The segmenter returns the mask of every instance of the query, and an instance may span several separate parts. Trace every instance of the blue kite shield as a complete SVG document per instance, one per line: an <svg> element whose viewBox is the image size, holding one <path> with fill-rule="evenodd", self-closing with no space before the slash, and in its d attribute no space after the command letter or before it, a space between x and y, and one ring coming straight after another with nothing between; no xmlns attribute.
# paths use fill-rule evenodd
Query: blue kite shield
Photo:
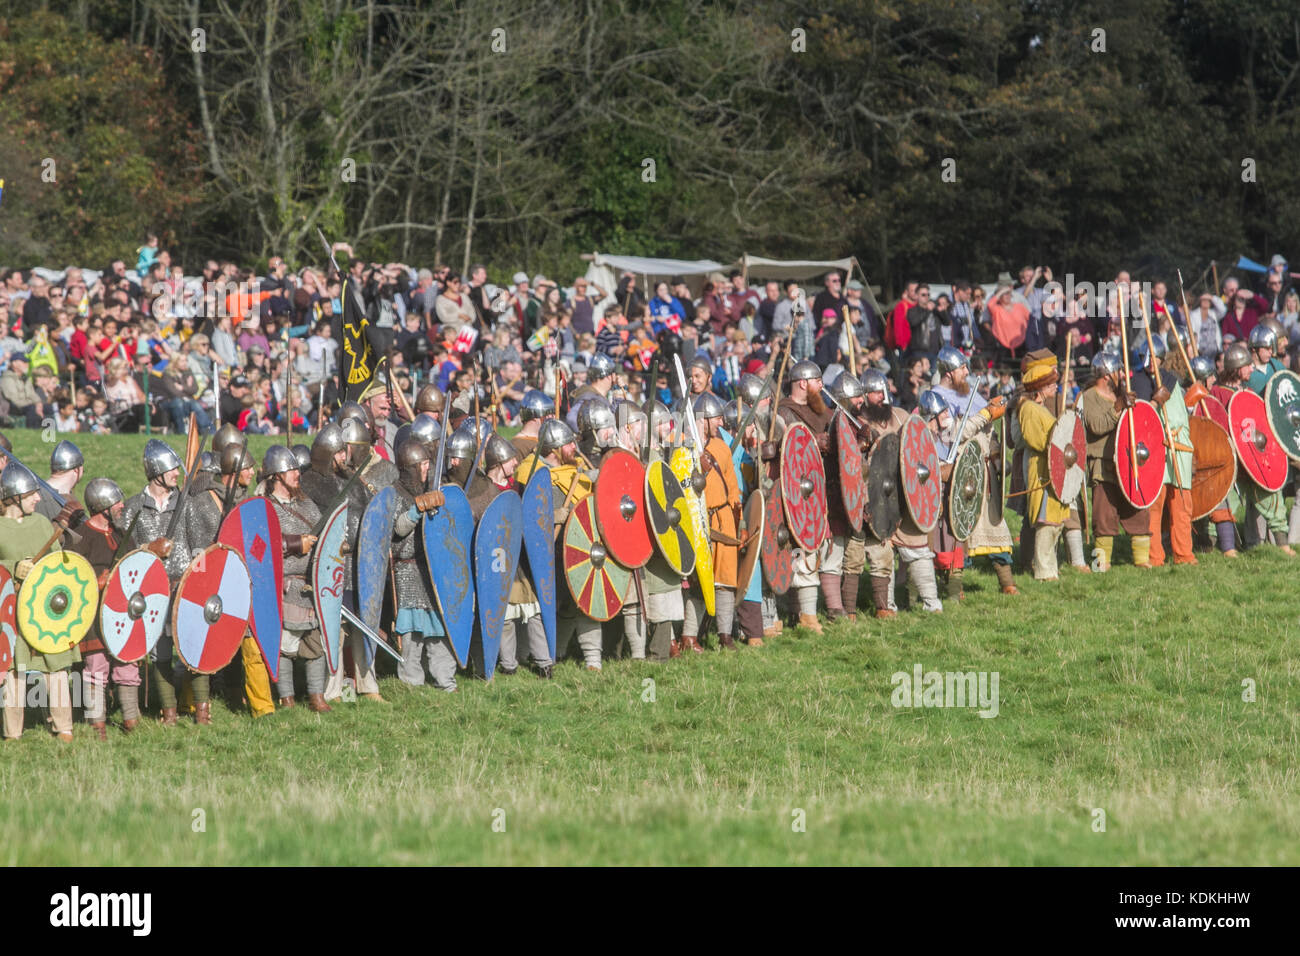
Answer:
<svg viewBox="0 0 1300 956"><path fill-rule="evenodd" d="M378 631L387 585L392 533L396 514L396 490L390 486L380 489L366 506L358 530L358 548L355 557L357 607L358 616L371 630ZM366 642L366 667L373 666L375 649L372 643Z"/></svg>
<svg viewBox="0 0 1300 956"><path fill-rule="evenodd" d="M531 580L539 602L550 658L554 662L556 655L556 586L554 544L553 488L548 466L540 466L531 475L522 495L523 520L522 525L523 547Z"/></svg>
<svg viewBox="0 0 1300 956"><path fill-rule="evenodd" d="M311 574L313 599L322 634L325 655L330 674L336 673L341 660L342 607L345 589L345 557L342 553L347 531L348 507L346 501L330 515L320 534L316 545Z"/></svg>
<svg viewBox="0 0 1300 956"><path fill-rule="evenodd" d="M422 536L435 599L459 665L464 668L468 663L473 631L475 599L471 562L474 522L471 507L464 491L455 485L448 484L441 487L446 503L434 513L424 516Z"/></svg>
<svg viewBox="0 0 1300 956"><path fill-rule="evenodd" d="M523 512L520 497L514 491L503 491L494 498L482 515L474 538L474 568L485 679L492 680L499 654L501 639L510 591L517 571L522 541Z"/></svg>
<svg viewBox="0 0 1300 956"><path fill-rule="evenodd" d="M217 541L232 547L243 559L251 579L251 605L250 626L273 680L278 679L283 615L283 550L279 518L268 498L259 496L244 501L227 516L220 529Z"/></svg>

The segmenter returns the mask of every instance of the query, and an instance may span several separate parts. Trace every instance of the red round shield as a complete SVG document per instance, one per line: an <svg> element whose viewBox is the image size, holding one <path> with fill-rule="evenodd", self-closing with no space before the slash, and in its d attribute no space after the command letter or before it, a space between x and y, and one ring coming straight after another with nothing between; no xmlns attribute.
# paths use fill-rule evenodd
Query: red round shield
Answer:
<svg viewBox="0 0 1300 956"><path fill-rule="evenodd" d="M17 624L17 596L15 583L9 571L0 566L0 676L7 672L13 660L14 650L19 639Z"/></svg>
<svg viewBox="0 0 1300 956"><path fill-rule="evenodd" d="M1252 480L1266 491L1273 492L1280 490L1285 483L1288 470L1288 459L1270 425L1264 400L1253 391L1241 390L1233 395L1228 406L1230 425L1229 432L1243 468Z"/></svg>
<svg viewBox="0 0 1300 956"><path fill-rule="evenodd" d="M789 425L783 440L781 454L781 495L788 529L798 547L808 551L816 550L829 534L825 471L815 436L807 426L801 423Z"/></svg>
<svg viewBox="0 0 1300 956"><path fill-rule="evenodd" d="M833 430L838 468L839 495L849 522L855 532L861 531L866 500L866 483L863 468L863 458L857 444L856 434L843 413L838 413L834 419Z"/></svg>
<svg viewBox="0 0 1300 956"><path fill-rule="evenodd" d="M928 427L920 417L914 414L905 422L900 434L900 461L902 477L902 495L909 513L920 532L928 532L936 526L942 510L942 491L938 452Z"/></svg>
<svg viewBox="0 0 1300 956"><path fill-rule="evenodd" d="M1226 406L1223 401L1214 394L1201 400L1192 411L1194 415L1208 418L1218 425L1226 432L1230 432L1230 422ZM1220 390L1216 387L1215 392ZM1226 397L1230 398L1231 393Z"/></svg>
<svg viewBox="0 0 1300 956"><path fill-rule="evenodd" d="M636 456L625 450L617 449L607 453L602 460L595 486L594 498L595 514L600 536L613 558L625 567L633 569L643 567L654 551L644 505L646 470Z"/></svg>
<svg viewBox="0 0 1300 956"><path fill-rule="evenodd" d="M1116 436L1115 464L1121 490L1128 501L1136 508L1147 508L1156 500L1163 486L1165 465L1165 448L1164 429L1155 406L1145 400L1137 400L1132 408L1125 411L1118 422Z"/></svg>
<svg viewBox="0 0 1300 956"><path fill-rule="evenodd" d="M793 556L790 546L790 535L785 523L780 492L774 488L766 498L761 544L760 561L764 576L773 592L782 595L791 587L793 578Z"/></svg>
<svg viewBox="0 0 1300 956"><path fill-rule="evenodd" d="M1066 409L1052 429L1048 450L1049 476L1053 493L1062 502L1072 505L1082 489L1085 476L1084 467L1086 460L1086 436L1082 418L1072 410Z"/></svg>

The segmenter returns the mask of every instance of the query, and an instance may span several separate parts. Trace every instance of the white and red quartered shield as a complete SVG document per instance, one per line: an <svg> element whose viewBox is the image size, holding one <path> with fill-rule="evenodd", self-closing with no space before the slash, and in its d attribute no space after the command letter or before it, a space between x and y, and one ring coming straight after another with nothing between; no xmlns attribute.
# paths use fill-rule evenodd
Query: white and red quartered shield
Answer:
<svg viewBox="0 0 1300 956"><path fill-rule="evenodd" d="M201 674L212 674L224 667L233 659L248 628L251 611L251 580L247 568L237 551L225 544L218 543L210 546L195 558L181 579L172 609L172 625L178 655L187 667Z"/></svg>
<svg viewBox="0 0 1300 956"><path fill-rule="evenodd" d="M170 594L170 585L163 561L149 551L140 548L123 557L109 575L103 591L100 610L100 629L102 638L110 655L122 663L134 663L144 658L154 647L165 630Z"/></svg>
<svg viewBox="0 0 1300 956"><path fill-rule="evenodd" d="M1085 477L1084 467L1086 460L1086 436L1082 418L1071 409L1066 409L1052 429L1048 450L1049 477L1053 493L1062 503L1073 504L1082 489Z"/></svg>
<svg viewBox="0 0 1300 956"><path fill-rule="evenodd" d="M6 569L0 566L0 675L7 672L13 660L14 651L20 638L17 627L17 593L14 580Z"/></svg>

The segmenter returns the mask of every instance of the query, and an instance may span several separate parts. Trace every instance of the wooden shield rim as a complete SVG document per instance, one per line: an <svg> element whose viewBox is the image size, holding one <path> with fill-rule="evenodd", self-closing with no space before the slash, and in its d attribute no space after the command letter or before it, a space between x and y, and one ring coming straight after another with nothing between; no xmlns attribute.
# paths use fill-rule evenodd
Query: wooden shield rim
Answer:
<svg viewBox="0 0 1300 956"><path fill-rule="evenodd" d="M317 574L320 557L320 549L338 522L343 520L344 538L346 542L346 525L348 502L344 500L330 515L323 526L316 545L311 567L312 579L312 597L323 639L322 643L329 673L334 674L342 662L342 620L332 621L332 615L327 616L322 608L320 595L323 590ZM346 560L341 560L338 566L341 570L346 569ZM334 638L332 643L328 638L331 626ZM339 584L346 590L346 576ZM331 643L337 650L337 658L331 651ZM328 628L326 623L327 619L331 622ZM339 595L340 603L343 599L343 595Z"/></svg>
<svg viewBox="0 0 1300 956"><path fill-rule="evenodd" d="M1236 480L1238 469L1237 454L1230 434L1219 424L1207 416L1189 416L1189 436L1192 431L1211 427L1220 433L1230 452L1231 479L1225 482L1224 490L1202 513L1198 513L1193 509L1192 520L1200 520L1213 512L1226 496ZM1195 475L1195 460L1197 450L1205 447L1206 443L1191 434L1193 450L1193 467ZM1192 421L1197 422L1193 427ZM1192 501L1196 500L1193 494Z"/></svg>
<svg viewBox="0 0 1300 956"><path fill-rule="evenodd" d="M558 592L556 587L553 539L554 491L549 466L539 462L525 484L520 498L524 513L524 532L521 536L521 561L528 556L529 574L538 600L551 659L556 657ZM536 493L532 491L535 484L552 503L540 517L545 524L544 542L539 542L535 558L529 544L531 536L526 532L530 526L527 508L529 498ZM538 580L544 577L549 569L550 602L543 600L545 590Z"/></svg>
<svg viewBox="0 0 1300 956"><path fill-rule="evenodd" d="M791 535L804 551L815 551L826 537L827 524L826 505L826 478L820 452L817 448L816 436L809 427L801 422L790 424L783 437L780 450L782 501L787 527ZM814 479L814 492L802 503L792 504L788 496L798 484L799 479L791 468L787 467L787 450L793 437L806 432L808 445L812 447L813 453L809 460L809 477ZM795 529L795 523L791 517L792 510L798 513L799 508L804 508L811 513L816 528L812 533L815 540L801 539ZM819 516L815 505L820 491L821 505ZM821 477L820 490L816 484L816 474Z"/></svg>
<svg viewBox="0 0 1300 956"><path fill-rule="evenodd" d="M906 488L906 482L901 480L905 472L903 449L906 442L900 431L900 496L912 520L920 531L928 533L937 525L942 509L942 490L939 478L939 460L936 446L927 426L920 416L912 413L901 431L912 430L926 441L935 464L931 471L932 486L928 480L924 489L927 498L933 497L935 501L934 514L926 521L918 516ZM930 487L936 488L936 492L929 492Z"/></svg>
<svg viewBox="0 0 1300 956"><path fill-rule="evenodd" d="M1154 502L1162 489L1165 465L1165 452L1163 428L1157 428L1157 434L1160 439L1160 450L1151 454L1146 465L1138 465L1138 478L1142 477L1141 472L1145 467L1155 476L1150 484L1155 489L1149 500L1145 501L1134 500L1123 480L1123 472L1120 467L1121 460L1124 456L1122 452L1122 440L1127 438L1128 432L1126 416L1133 415L1135 426L1137 422L1137 408L1145 408L1144 414L1151 416L1159 424L1159 416L1153 404L1141 399L1135 401L1134 406L1125 410L1120 417L1112 461L1119 479L1118 484L1122 494L1133 507L1141 509L1149 508ZM1143 490L1141 485L1135 481L1135 490ZM1156 466L1153 462L1158 462L1159 470L1157 475Z"/></svg>
<svg viewBox="0 0 1300 956"><path fill-rule="evenodd" d="M749 586L762 549L762 531L764 522L766 503L761 489L755 487L746 500L743 512L749 537L745 546L740 549L738 565L737 584L737 592L742 600ZM756 499L758 503L755 515L751 515L751 509ZM754 533L752 524L756 516L758 532Z"/></svg>
<svg viewBox="0 0 1300 956"><path fill-rule="evenodd" d="M32 649L41 654L64 653L77 646L90 630L98 615L99 590L96 584L96 575L88 560L76 552L65 550L56 550L48 553L35 563L32 570L17 589L16 617L20 634ZM38 580L33 577L42 566L56 563L79 565L83 573L87 575L92 595L92 608L81 633L64 648L56 651L50 651L39 648L22 632L23 610L23 589L31 582ZM75 628L67 633L75 633Z"/></svg>
<svg viewBox="0 0 1300 956"><path fill-rule="evenodd" d="M1229 417L1232 428L1229 433L1234 449L1247 476L1257 485L1270 493L1278 491L1285 485L1289 467L1282 467L1280 482L1274 487L1264 483L1253 472L1238 442L1236 434L1236 417L1234 413L1234 406L1242 407L1257 400L1263 409L1262 417L1267 429L1266 435L1269 442L1275 443L1282 452L1284 462L1290 461L1277 438L1272 432L1272 425L1268 415L1268 410L1263 398L1256 393L1245 388L1233 395L1228 407Z"/></svg>
<svg viewBox="0 0 1300 956"><path fill-rule="evenodd" d="M1200 402L1193 411L1194 416L1208 418L1213 421L1231 435L1230 430L1230 419L1226 407L1218 397L1212 394L1202 400L1205 404L1206 414L1197 414L1202 410ZM1219 414L1213 413L1216 408Z"/></svg>
<svg viewBox="0 0 1300 956"><path fill-rule="evenodd" d="M170 611L174 645L177 656L188 669L200 674L212 674L219 671L230 663L238 651L243 637L250 633L252 614L251 577L240 551L226 543L218 541L210 545L194 557L177 584ZM176 638L177 626L177 619L181 602L180 596L201 556L211 553L215 549L220 549L230 552L226 560L236 559L244 569L245 574L249 579L249 614L244 619L244 626L240 640L235 641L229 657L224 662L210 670L201 670L184 659L180 650L180 641Z"/></svg>
<svg viewBox="0 0 1300 956"><path fill-rule="evenodd" d="M1272 375L1268 381L1263 399L1265 404L1266 413L1271 413L1272 405L1272 399L1277 383L1284 378L1292 380L1297 393L1300 394L1300 376L1288 369L1283 369ZM1300 446L1294 454L1281 439L1279 433L1270 416L1269 422L1275 438L1285 454L1291 462L1300 464Z"/></svg>
<svg viewBox="0 0 1300 956"><path fill-rule="evenodd" d="M610 579L611 586L615 584L614 579L616 575L606 568L612 568L619 574L626 576L621 588L614 585L615 599L607 617L600 617L591 613L590 609L582 607L580 595L575 592L567 560L564 564L564 577L575 604L589 617L593 620L602 622L612 620L622 610L623 598L632 573L621 566L609 556L600 570L593 567L593 574L599 574ZM588 494L573 510L565 524L562 541L563 553L567 555L568 547L584 550L569 543L569 529L572 524L578 528L583 538L595 542L598 538L593 497ZM584 509L590 513L590 524L594 534L589 539L582 527L579 515ZM590 554L589 547L584 553Z"/></svg>
<svg viewBox="0 0 1300 956"><path fill-rule="evenodd" d="M838 478L840 497L849 522L855 532L861 531L864 520L864 513L866 501L866 483L864 462L857 445L856 436L843 411L835 415L835 432L836 458L838 466ZM850 493L848 474L852 467L845 467L855 459L857 463L856 495ZM852 500L857 497L856 509Z"/></svg>
<svg viewBox="0 0 1300 956"><path fill-rule="evenodd" d="M477 606L479 610L480 637L482 642L484 674L489 682L493 678L506 622L505 617L508 611L510 590L516 575L523 547L522 518L522 500L516 492L508 488L497 494L487 506L475 529L474 542L474 582ZM485 528L492 528L487 519L491 516L495 518L503 511L513 512L498 518L497 529L504 528L505 539L514 555L500 595L499 608L487 605L479 595L481 591L479 543ZM501 538L494 537L485 544L501 546ZM488 624L496 631L493 635L488 633ZM518 513L518 528L512 519ZM492 613L485 614L485 609Z"/></svg>
<svg viewBox="0 0 1300 956"><path fill-rule="evenodd" d="M660 538L650 521L649 515L653 499L650 477L652 471L670 477L682 491L682 496L685 500L685 490L680 480L668 465L664 461L655 460L646 468L645 495L646 516L651 538L657 551L673 571L683 577L687 577L694 573L697 557L693 537L689 530L682 532L690 549L690 565L680 567L674 563L661 543Z"/></svg>
<svg viewBox="0 0 1300 956"><path fill-rule="evenodd" d="M136 663L148 656L162 636L170 619L170 582L167 582L167 588L164 592L168 597L168 607L164 616L163 627L159 628L159 633L140 656L129 659L117 657L108 647L107 628L104 616L108 609L106 600L109 587L113 579L119 576L120 570L128 560L139 554L147 554L159 566L164 566L164 579L166 581L164 561L145 548L137 548L124 555L111 569L109 577L100 593L100 605L98 615L98 621L100 629L100 640L104 643L106 652L114 659L124 664Z"/></svg>
<svg viewBox="0 0 1300 956"><path fill-rule="evenodd" d="M602 542L617 562L630 569L642 568L655 551L643 494L637 494L638 488L644 490L647 470L635 455L623 449L613 449L603 457L597 477L593 494L597 526ZM601 478L607 474L613 475L615 467L631 467L623 462L635 464L637 471L632 472L633 478L639 472L640 478L631 482L622 490L624 495L632 499L638 508L635 518L629 522L619 517L622 525L608 522L614 531L622 531L633 539L626 549L623 545L630 543L616 535L611 535L607 526L607 509L601 506L607 497L602 491ZM617 548L612 543L619 540Z"/></svg>
<svg viewBox="0 0 1300 956"><path fill-rule="evenodd" d="M895 486L894 497L898 503L898 519L886 534L882 535L871 520L870 500L864 508L864 519L869 530L878 541L886 541L896 532L901 521L903 506L901 499L901 439L897 432L889 432L878 437L871 445L866 462L866 474L870 474L871 467L879 450L887 439L892 436L898 443L898 454L895 463Z"/></svg>
<svg viewBox="0 0 1300 956"><path fill-rule="evenodd" d="M448 614L446 604L438 586L437 580L430 569L430 583L435 605L448 635L448 640L460 667L464 668L469 665L476 606L476 584L472 565L473 559L473 537L474 525L471 506L462 488L453 484L441 484L440 488L444 494L445 502L437 515L426 514L421 525L421 543L425 550L426 564L429 568L446 566L445 562L429 562L428 557L428 538L432 536L429 529L434 521L444 513L459 512L470 532L468 542L460 541L465 553L465 577L467 584L463 618L454 618Z"/></svg>
<svg viewBox="0 0 1300 956"><path fill-rule="evenodd" d="M978 524L982 511L984 498L988 490L984 487L986 478L983 452L976 440L972 438L963 443L955 459L949 493L949 504L950 524L955 538L960 541L967 541ZM956 504L958 496L957 467L966 457L973 457L976 461L975 469L979 476L980 485L974 517L964 535L958 531L954 518L957 512Z"/></svg>
<svg viewBox="0 0 1300 956"><path fill-rule="evenodd" d="M792 585L793 571L793 553L789 547L782 548L777 541L777 534L784 520L784 510L779 498L779 488L773 488L765 502L765 517L759 558L765 579L775 594L785 594ZM778 581L773 571L774 560L762 560L765 552L783 556L778 569L784 572L788 565L789 571L781 576L782 580ZM778 520L774 521L768 520L767 511L771 511ZM770 549L763 546L770 541L771 545Z"/></svg>

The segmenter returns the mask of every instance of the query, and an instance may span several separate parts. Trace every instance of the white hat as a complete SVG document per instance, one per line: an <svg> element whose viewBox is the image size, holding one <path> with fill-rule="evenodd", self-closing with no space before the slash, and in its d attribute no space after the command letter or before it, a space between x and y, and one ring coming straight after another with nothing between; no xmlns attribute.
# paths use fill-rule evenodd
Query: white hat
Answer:
<svg viewBox="0 0 1300 956"><path fill-rule="evenodd" d="M519 271L512 276L512 284L517 285L528 282L528 277L525 272Z"/></svg>

